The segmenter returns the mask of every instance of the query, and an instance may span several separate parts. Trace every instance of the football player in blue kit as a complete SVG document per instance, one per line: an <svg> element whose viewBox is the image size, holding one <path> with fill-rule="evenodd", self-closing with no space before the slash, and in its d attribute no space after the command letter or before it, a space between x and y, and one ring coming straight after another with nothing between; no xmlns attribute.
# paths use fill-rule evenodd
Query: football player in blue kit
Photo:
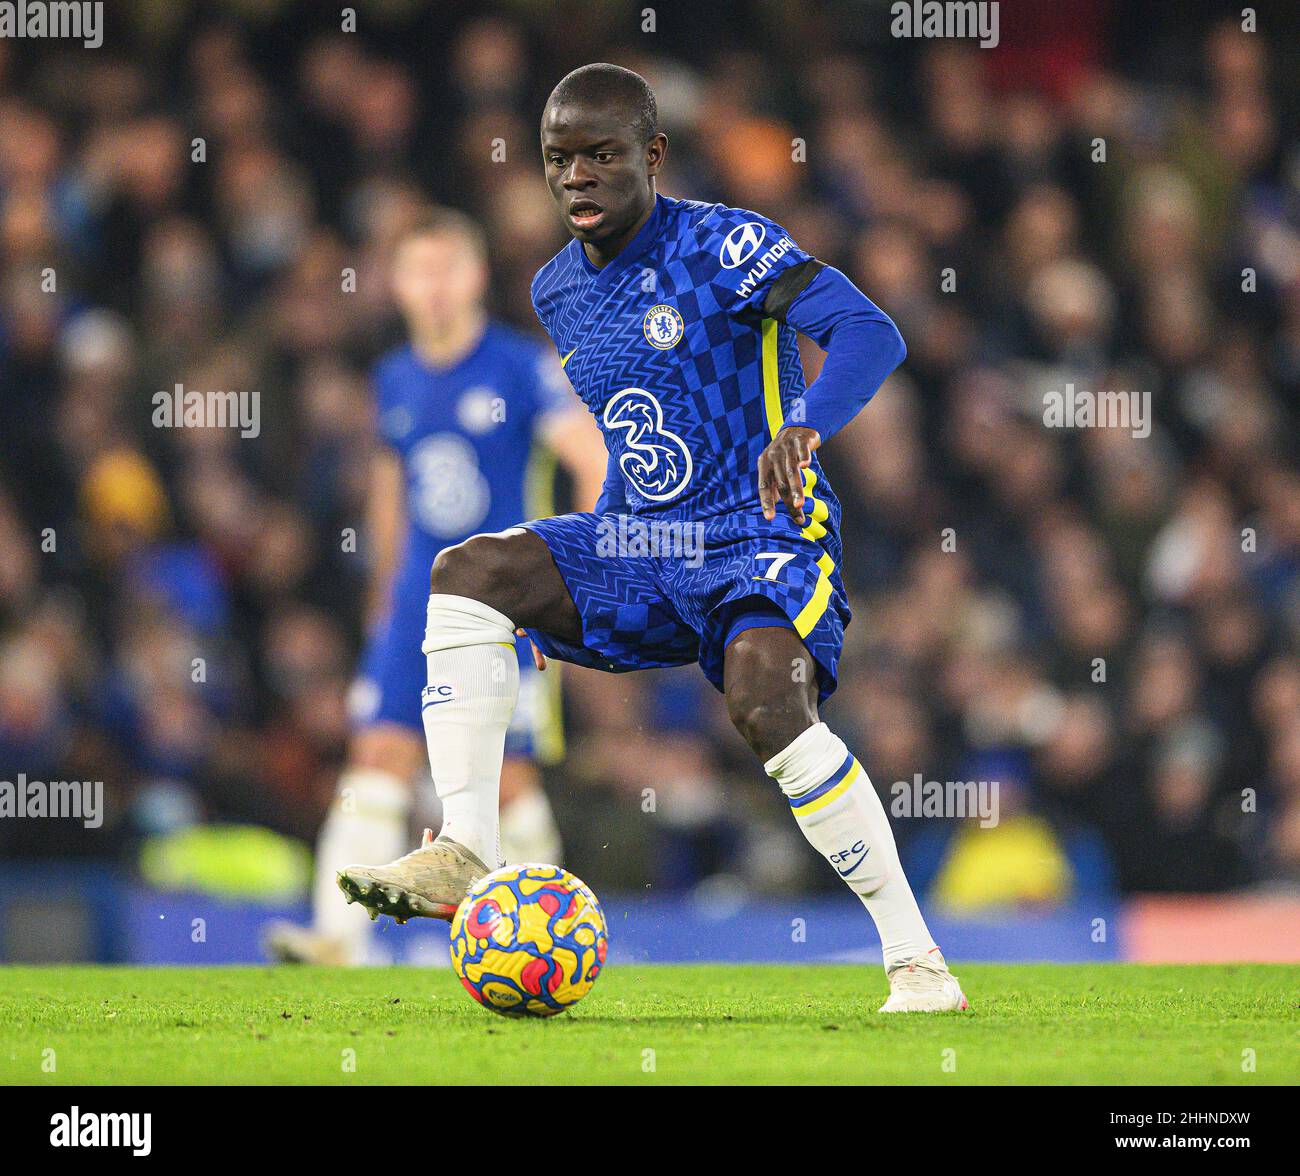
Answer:
<svg viewBox="0 0 1300 1176"><path fill-rule="evenodd" d="M414 782L426 766L421 708L427 668L419 649L425 627L429 569L442 549L482 530L500 530L522 517L552 513L545 501L557 458L570 471L579 501L595 502L606 462L599 434L548 347L488 316L484 308L488 279L485 244L478 226L458 212L436 209L407 231L394 246L392 288L411 340L382 358L373 372L378 446L372 461L366 528L372 551L368 642L351 699L355 730L336 796L318 841L312 928L278 923L267 935L268 948L282 960L354 964L372 958L366 914L340 902L334 876L351 861L396 857L406 845ZM527 642L518 643L519 703L505 736L501 794L501 849L510 860L559 860L559 838L539 777L537 762L554 762L563 752L557 677L539 674Z"/></svg>
<svg viewBox="0 0 1300 1176"><path fill-rule="evenodd" d="M557 84L542 113L541 144L545 176L572 241L535 275L533 302L574 387L602 428L609 456L604 487L595 511L538 520L449 547L433 563L423 646L428 662L426 729L445 820L438 838L385 866L351 866L338 876L347 900L396 917L449 917L472 882L496 865L497 779L518 689L512 641L521 627L547 656L615 672L696 662L725 698L729 716L787 798L799 828L864 904L879 932L890 991L882 1013L965 1009L966 999L929 932L902 869L885 810L863 766L819 717L818 706L832 693L849 609L841 576L840 506L818 462L816 449L857 414L906 354L894 323L841 273L803 252L780 225L752 211L658 195L655 183L668 151L651 90L636 73L601 63L576 70ZM801 330L828 351L820 377L805 388L795 335Z"/></svg>

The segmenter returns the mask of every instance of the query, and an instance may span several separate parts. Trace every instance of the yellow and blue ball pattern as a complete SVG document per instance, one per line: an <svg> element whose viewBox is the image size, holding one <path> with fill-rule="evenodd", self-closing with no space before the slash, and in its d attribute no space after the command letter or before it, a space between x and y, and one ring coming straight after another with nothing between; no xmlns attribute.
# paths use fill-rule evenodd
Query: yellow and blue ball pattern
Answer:
<svg viewBox="0 0 1300 1176"><path fill-rule="evenodd" d="M607 923L596 896L580 879L558 866L537 864L510 865L486 875L473 886L459 906L451 924L451 962L463 985L478 1002L502 1015L550 1017L566 1010L589 992L604 965L607 951Z"/></svg>

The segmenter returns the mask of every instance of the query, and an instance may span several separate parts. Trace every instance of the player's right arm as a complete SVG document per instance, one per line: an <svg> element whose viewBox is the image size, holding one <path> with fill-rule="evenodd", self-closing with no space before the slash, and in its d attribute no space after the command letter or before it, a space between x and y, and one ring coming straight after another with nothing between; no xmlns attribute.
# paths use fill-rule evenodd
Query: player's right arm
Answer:
<svg viewBox="0 0 1300 1176"><path fill-rule="evenodd" d="M365 510L366 533L371 555L365 602L365 619L368 629L378 623L389 608L393 583L403 552L408 521L406 507L406 477L402 448L404 432L400 425L404 411L398 382L394 378L390 359L381 360L373 375L374 425Z"/></svg>
<svg viewBox="0 0 1300 1176"><path fill-rule="evenodd" d="M378 444L371 459L366 512L367 533L370 537L372 556L366 603L366 621L368 628L378 622L388 608L392 585L400 556L407 522L404 499L405 489L405 474L400 456L385 444Z"/></svg>

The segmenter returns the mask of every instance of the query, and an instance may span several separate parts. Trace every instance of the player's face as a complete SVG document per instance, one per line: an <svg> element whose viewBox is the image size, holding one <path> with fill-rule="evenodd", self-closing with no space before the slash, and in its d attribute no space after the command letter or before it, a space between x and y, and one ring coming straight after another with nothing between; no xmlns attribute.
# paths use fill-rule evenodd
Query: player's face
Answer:
<svg viewBox="0 0 1300 1176"><path fill-rule="evenodd" d="M402 314L412 325L433 329L461 318L481 305L486 285L486 268L475 248L459 234L451 231L412 237L401 243L394 260L393 277L394 297Z"/></svg>
<svg viewBox="0 0 1300 1176"><path fill-rule="evenodd" d="M575 104L558 104L545 109L541 139L546 178L567 230L579 241L610 257L627 242L647 217L654 204L654 180L666 150L666 137L657 133L647 145L637 142L632 127L621 122L616 111L594 110Z"/></svg>

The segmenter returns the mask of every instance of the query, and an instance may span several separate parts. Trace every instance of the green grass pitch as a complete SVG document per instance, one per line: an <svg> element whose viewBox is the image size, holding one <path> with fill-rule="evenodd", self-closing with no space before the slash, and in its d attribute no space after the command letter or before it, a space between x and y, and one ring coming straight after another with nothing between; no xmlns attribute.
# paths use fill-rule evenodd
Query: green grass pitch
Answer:
<svg viewBox="0 0 1300 1176"><path fill-rule="evenodd" d="M1163 966L1102 964L957 966L973 1008L968 1013L888 1017L875 1014L886 990L878 968L850 966L615 966L576 1010L549 1021L511 1021L482 1010L467 997L449 969L388 969L11 967L0 970L0 1084L331 1084L546 1083L1185 1084L1280 1085L1300 1080L1300 968L1281 966Z"/></svg>

